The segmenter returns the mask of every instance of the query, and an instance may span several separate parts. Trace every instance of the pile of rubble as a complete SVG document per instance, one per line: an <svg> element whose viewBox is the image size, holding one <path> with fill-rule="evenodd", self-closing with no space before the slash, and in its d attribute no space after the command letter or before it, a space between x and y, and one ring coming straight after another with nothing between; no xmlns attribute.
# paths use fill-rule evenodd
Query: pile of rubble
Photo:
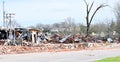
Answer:
<svg viewBox="0 0 120 62"><path fill-rule="evenodd" d="M75 51L80 50L78 51L82 50L86 50L91 49L91 50L96 49L107 49L111 48L120 47L120 44L110 44L96 43L92 43L84 44L86 43L81 43L79 44L42 44L35 46L31 47L25 46L0 46L0 54L17 54L26 53L41 52L54 52L69 51Z"/></svg>

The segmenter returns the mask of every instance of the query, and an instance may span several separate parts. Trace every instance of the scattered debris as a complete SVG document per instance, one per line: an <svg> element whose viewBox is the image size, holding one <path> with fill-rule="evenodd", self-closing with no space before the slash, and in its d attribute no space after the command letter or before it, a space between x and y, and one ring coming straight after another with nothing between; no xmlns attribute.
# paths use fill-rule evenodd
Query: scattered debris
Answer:
<svg viewBox="0 0 120 62"><path fill-rule="evenodd" d="M83 43L78 43L80 44L42 44L30 47L28 46L0 46L0 54L17 54L26 53L41 52L54 52L69 51L76 51L80 50L78 51L83 50L91 50L106 49L111 49L114 48L112 49L117 48L120 49L117 47L120 47L120 44L115 43L113 44L106 44L108 45L101 43L96 43L90 44L93 46L91 47L84 47L87 46Z"/></svg>

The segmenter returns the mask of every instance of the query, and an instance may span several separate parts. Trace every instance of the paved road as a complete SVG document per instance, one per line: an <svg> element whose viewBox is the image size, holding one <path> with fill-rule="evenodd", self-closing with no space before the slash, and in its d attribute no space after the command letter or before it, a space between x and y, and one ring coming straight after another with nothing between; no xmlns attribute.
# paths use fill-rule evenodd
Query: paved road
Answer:
<svg viewBox="0 0 120 62"><path fill-rule="evenodd" d="M65 52L50 52L36 53L23 54L19 54L7 55L0 55L0 62L90 62L94 60L105 58L107 57L120 56L120 49L118 50L96 50L92 51L92 50L87 51L89 50L85 51L79 51Z"/></svg>

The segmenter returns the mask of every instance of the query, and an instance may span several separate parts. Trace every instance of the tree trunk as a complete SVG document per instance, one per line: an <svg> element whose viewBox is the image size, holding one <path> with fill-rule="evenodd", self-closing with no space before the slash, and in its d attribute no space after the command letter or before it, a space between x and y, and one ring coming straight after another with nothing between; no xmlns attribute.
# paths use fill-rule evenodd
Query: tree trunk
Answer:
<svg viewBox="0 0 120 62"><path fill-rule="evenodd" d="M86 38L87 37L89 36L89 31L90 25L88 23L87 28Z"/></svg>

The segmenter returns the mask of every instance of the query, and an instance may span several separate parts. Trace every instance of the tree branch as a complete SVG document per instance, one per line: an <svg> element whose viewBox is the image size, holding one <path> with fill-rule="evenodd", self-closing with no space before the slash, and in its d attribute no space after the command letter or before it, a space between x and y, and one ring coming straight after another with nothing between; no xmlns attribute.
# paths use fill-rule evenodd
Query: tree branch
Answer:
<svg viewBox="0 0 120 62"><path fill-rule="evenodd" d="M86 18L87 26L89 23L89 7L88 9L89 6L87 2L85 1L87 0L84 0L84 1L86 5L86 11L87 13Z"/></svg>
<svg viewBox="0 0 120 62"><path fill-rule="evenodd" d="M87 3L86 0L84 0L84 1L86 5L87 7L88 5Z"/></svg>
<svg viewBox="0 0 120 62"><path fill-rule="evenodd" d="M90 13L91 10L93 6L94 2L95 1L93 1L88 11Z"/></svg>
<svg viewBox="0 0 120 62"><path fill-rule="evenodd" d="M109 6L107 5L101 4L101 5L97 7L97 8L94 12L90 20L89 24L91 24L93 18L99 9L100 9L104 7Z"/></svg>

